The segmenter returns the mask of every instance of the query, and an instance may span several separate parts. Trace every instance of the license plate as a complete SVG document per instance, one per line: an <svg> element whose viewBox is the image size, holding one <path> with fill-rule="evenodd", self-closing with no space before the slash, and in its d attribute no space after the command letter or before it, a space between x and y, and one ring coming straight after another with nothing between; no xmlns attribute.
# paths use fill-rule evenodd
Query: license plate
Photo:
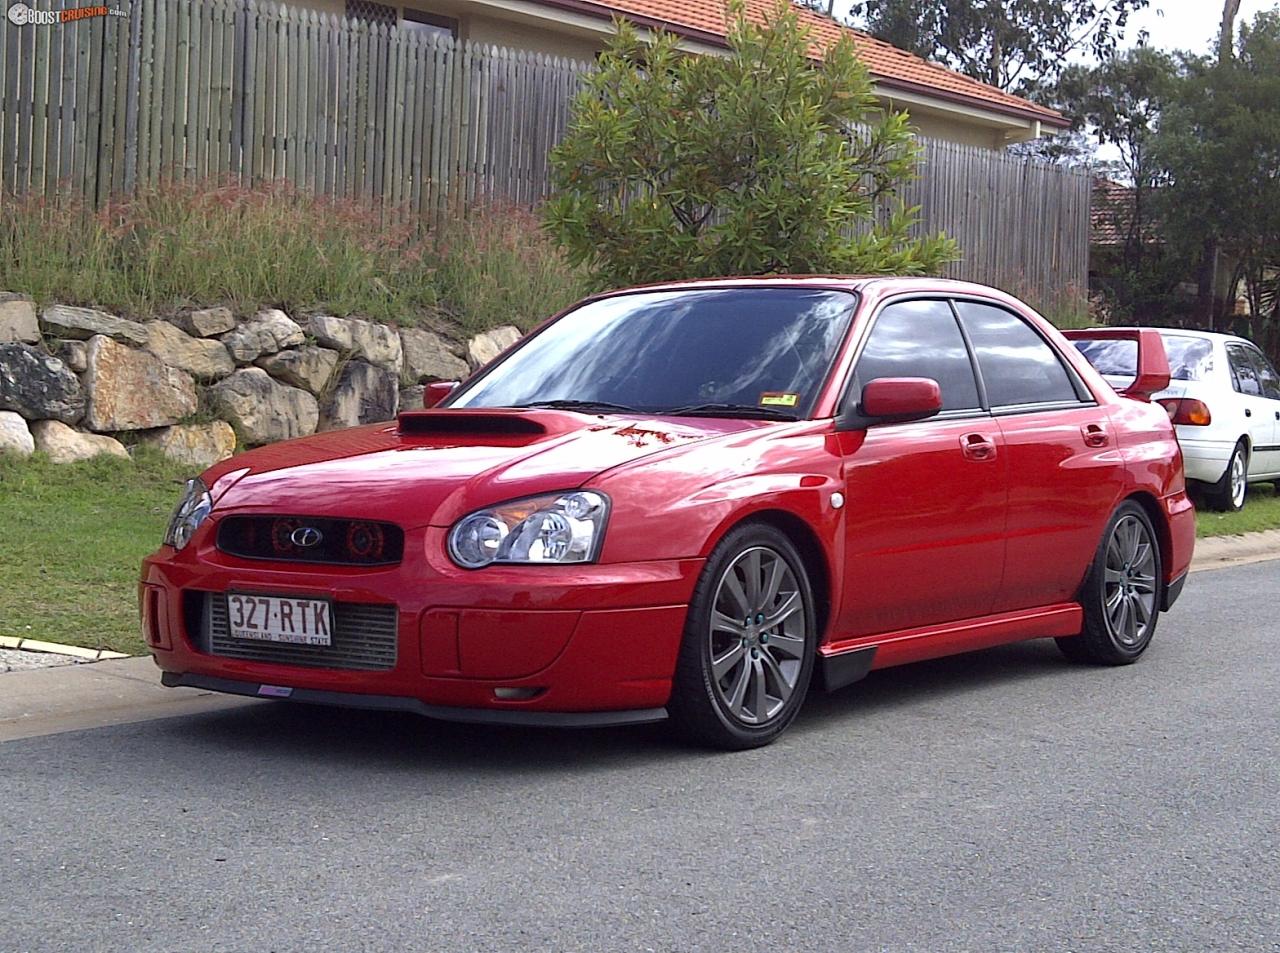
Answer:
<svg viewBox="0 0 1280 953"><path fill-rule="evenodd" d="M331 646L332 618L330 601L321 599L301 598L227 593L229 635L236 639L322 646Z"/></svg>

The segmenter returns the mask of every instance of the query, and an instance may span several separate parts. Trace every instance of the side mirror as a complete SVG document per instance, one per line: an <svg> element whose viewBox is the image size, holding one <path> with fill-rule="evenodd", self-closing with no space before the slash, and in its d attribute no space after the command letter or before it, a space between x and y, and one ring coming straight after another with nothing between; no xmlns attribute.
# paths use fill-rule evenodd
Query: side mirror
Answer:
<svg viewBox="0 0 1280 953"><path fill-rule="evenodd" d="M435 407L460 385L458 381L440 381L426 385L423 395L423 407L427 409Z"/></svg>
<svg viewBox="0 0 1280 953"><path fill-rule="evenodd" d="M935 415L943 408L940 387L935 380L927 378L880 378L868 382L863 389L859 408L860 414L870 422L908 421L922 419Z"/></svg>

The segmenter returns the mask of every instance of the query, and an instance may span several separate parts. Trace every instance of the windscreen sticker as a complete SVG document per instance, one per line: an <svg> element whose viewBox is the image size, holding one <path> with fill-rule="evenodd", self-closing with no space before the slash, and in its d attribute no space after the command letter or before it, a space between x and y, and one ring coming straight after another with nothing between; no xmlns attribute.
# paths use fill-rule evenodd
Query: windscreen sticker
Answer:
<svg viewBox="0 0 1280 953"><path fill-rule="evenodd" d="M798 405L800 395L796 393L780 392L763 392L758 402L759 406L794 407Z"/></svg>

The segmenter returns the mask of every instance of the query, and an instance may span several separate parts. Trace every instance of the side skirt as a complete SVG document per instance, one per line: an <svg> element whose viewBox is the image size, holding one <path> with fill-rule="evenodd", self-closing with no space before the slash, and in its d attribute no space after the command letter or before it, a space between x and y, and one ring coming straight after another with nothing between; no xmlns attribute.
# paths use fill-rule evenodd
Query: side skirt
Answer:
<svg viewBox="0 0 1280 953"><path fill-rule="evenodd" d="M1074 602L992 615L962 621L831 642L819 649L825 687L830 691L856 681L870 671L1030 639L1079 635L1083 626L1083 609Z"/></svg>

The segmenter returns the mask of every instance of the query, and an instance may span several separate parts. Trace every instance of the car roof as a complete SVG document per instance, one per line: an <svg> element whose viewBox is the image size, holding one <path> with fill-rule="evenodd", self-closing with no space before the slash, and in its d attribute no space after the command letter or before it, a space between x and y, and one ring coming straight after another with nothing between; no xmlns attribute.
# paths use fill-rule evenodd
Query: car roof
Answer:
<svg viewBox="0 0 1280 953"><path fill-rule="evenodd" d="M900 293L921 293L967 295L978 295L991 298L1014 300L1011 296L991 286L951 279L932 277L833 275L735 276L731 277L696 279L655 283L606 292L605 296L639 291L686 290L711 287L808 287L845 290L856 292L874 291L881 296Z"/></svg>

